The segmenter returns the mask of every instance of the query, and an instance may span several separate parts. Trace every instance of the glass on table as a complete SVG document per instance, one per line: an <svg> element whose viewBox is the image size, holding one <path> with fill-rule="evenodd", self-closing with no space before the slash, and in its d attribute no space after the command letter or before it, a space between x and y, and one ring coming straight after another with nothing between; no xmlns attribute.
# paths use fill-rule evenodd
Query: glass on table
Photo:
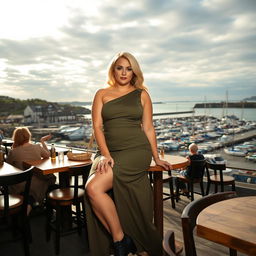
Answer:
<svg viewBox="0 0 256 256"><path fill-rule="evenodd" d="M58 158L59 162L63 162L64 160L64 153L65 152L62 151L58 152Z"/></svg>

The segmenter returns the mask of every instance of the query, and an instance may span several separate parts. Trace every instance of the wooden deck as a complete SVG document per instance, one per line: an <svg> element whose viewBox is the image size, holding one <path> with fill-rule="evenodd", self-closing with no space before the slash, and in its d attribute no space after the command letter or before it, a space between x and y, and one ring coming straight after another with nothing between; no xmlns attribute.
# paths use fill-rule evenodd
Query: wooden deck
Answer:
<svg viewBox="0 0 256 256"><path fill-rule="evenodd" d="M31 256L55 256L53 243L54 235L49 243L46 242L44 225L45 225L45 219L44 212L31 216L31 225L33 240L30 246ZM170 200L166 200L164 203L164 230L173 230L175 233L176 240L183 242L181 223L180 217L183 209L190 202L187 198L181 195L181 200L176 205L176 209L172 209L171 206ZM81 237L76 233L69 235L61 238L61 247L60 256L68 256L72 255L79 256L91 256L88 247L85 234L83 233ZM197 237L195 234L196 248L197 248L198 256L225 256L229 255L228 248ZM1 249L0 256L6 256L13 255L20 256L24 256L21 242L11 240L6 243L2 241L6 238L6 232L0 231L0 245ZM256 195L256 190L237 187L237 192L239 196ZM165 183L164 189L167 193L167 188ZM241 253L238 253L238 256L245 256ZM201 196L195 195L196 199ZM185 255L184 250L181 256Z"/></svg>

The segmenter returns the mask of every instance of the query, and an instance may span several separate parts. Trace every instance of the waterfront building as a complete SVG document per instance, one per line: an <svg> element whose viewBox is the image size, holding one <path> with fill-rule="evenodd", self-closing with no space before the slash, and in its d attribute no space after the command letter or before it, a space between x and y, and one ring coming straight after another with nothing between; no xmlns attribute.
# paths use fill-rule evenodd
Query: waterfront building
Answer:
<svg viewBox="0 0 256 256"><path fill-rule="evenodd" d="M24 123L28 124L37 123L61 123L65 122L76 121L76 116L73 112L66 109L64 108L66 107L61 107L56 104L48 104L43 106L39 105L29 105L25 108L24 113Z"/></svg>

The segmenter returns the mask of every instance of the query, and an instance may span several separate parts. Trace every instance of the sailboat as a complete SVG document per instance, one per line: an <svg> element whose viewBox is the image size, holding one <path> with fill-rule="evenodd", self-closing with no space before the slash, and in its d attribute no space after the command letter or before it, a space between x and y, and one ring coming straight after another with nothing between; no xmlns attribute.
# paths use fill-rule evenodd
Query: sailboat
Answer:
<svg viewBox="0 0 256 256"><path fill-rule="evenodd" d="M247 152L244 151L236 148L234 147L230 147L232 148L224 148L224 152L229 155L237 156L241 156L242 157L246 156Z"/></svg>

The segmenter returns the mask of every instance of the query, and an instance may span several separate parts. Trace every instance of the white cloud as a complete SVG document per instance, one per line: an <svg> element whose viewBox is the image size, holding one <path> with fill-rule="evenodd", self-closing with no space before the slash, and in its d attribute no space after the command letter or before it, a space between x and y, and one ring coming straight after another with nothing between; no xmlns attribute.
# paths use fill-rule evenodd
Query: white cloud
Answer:
<svg viewBox="0 0 256 256"><path fill-rule="evenodd" d="M199 99L207 92L204 88L208 88L208 99L217 95L223 100L223 96L219 92L230 88L230 98L238 99L256 94L255 83L255 66L256 58L255 49L256 5L254 0L227 0L223 1L217 0L192 1L182 0L155 0L131 1L120 4L117 0L100 1L80 0L73 1L69 0L42 1L36 0L11 0L2 2L0 12L0 81L1 95L5 95L23 98L42 98L56 101L79 100L90 101L96 90L104 85L108 64L114 54L119 51L129 51L137 57L145 74L146 82L150 89L154 100L178 98L182 99L193 95ZM239 89L243 87L243 95Z"/></svg>

